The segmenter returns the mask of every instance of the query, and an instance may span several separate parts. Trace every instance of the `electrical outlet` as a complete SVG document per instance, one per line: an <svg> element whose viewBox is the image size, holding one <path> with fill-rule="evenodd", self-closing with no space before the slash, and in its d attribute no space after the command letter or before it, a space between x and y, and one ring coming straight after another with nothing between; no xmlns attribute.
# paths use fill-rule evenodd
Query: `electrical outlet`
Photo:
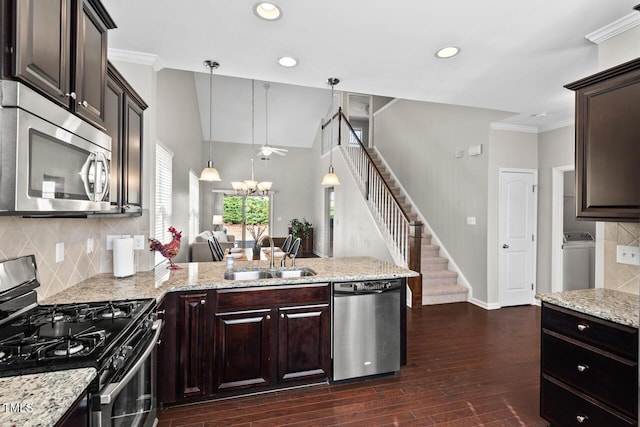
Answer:
<svg viewBox="0 0 640 427"><path fill-rule="evenodd" d="M56 243L55 251L56 263L59 263L64 261L64 244L63 242L60 242Z"/></svg>
<svg viewBox="0 0 640 427"><path fill-rule="evenodd" d="M134 235L133 238L134 242L133 243L133 249L136 250L144 250L145 248L145 239L144 235Z"/></svg>
<svg viewBox="0 0 640 427"><path fill-rule="evenodd" d="M640 247L634 246L629 246L617 245L617 263L633 265L640 266Z"/></svg>
<svg viewBox="0 0 640 427"><path fill-rule="evenodd" d="M94 239L92 238L87 238L86 245L86 253L89 254L93 253L94 251Z"/></svg>

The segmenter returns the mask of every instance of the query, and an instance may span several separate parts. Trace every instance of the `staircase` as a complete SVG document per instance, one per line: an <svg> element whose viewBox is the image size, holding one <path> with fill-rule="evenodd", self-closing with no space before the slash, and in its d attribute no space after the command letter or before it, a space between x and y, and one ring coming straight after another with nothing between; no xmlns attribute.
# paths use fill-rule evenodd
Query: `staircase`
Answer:
<svg viewBox="0 0 640 427"><path fill-rule="evenodd" d="M421 255L422 293L422 305L429 305L467 301L468 289L464 286L457 283L458 273L448 270L448 259L440 256L440 247L431 243L431 234L422 234ZM417 214L405 197L378 154L373 148L367 148L366 150L376 166L379 170L382 177L388 183L391 190L405 211L409 213L410 220L417 220Z"/></svg>

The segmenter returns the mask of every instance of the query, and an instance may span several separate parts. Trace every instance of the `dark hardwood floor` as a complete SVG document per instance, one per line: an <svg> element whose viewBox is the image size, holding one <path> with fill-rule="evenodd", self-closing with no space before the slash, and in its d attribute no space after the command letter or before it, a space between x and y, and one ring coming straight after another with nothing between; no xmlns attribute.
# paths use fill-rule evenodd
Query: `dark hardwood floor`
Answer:
<svg viewBox="0 0 640 427"><path fill-rule="evenodd" d="M539 416L539 380L540 308L531 305L488 311L467 303L456 303L408 310L408 362L398 375L363 381L331 385L326 384L262 395L164 409L160 413L160 427L265 426L441 426L459 427L474 426L548 426Z"/></svg>

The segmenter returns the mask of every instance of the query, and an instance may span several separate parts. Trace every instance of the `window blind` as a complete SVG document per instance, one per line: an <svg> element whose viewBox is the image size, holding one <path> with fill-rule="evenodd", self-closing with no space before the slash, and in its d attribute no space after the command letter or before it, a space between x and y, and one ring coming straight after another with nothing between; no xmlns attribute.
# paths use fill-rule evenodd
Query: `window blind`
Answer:
<svg viewBox="0 0 640 427"><path fill-rule="evenodd" d="M171 241L171 235L167 230L172 224L172 166L173 154L160 144L156 144L156 153L155 200L155 238L163 243L167 243ZM156 266L165 259L159 252L155 252L155 260Z"/></svg>

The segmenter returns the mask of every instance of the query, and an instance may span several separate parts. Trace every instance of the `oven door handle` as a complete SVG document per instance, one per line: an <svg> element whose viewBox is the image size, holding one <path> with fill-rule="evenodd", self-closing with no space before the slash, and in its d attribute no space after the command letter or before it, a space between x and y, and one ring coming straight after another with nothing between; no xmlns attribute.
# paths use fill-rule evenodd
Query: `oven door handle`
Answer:
<svg viewBox="0 0 640 427"><path fill-rule="evenodd" d="M154 323L152 327L155 333L148 347L144 351L136 363L127 373L122 380L116 383L111 383L105 387L104 392L100 394L100 403L104 405L106 404L110 404L114 399L133 377L145 362L147 358L154 349L157 344L163 325L162 319L158 319Z"/></svg>

